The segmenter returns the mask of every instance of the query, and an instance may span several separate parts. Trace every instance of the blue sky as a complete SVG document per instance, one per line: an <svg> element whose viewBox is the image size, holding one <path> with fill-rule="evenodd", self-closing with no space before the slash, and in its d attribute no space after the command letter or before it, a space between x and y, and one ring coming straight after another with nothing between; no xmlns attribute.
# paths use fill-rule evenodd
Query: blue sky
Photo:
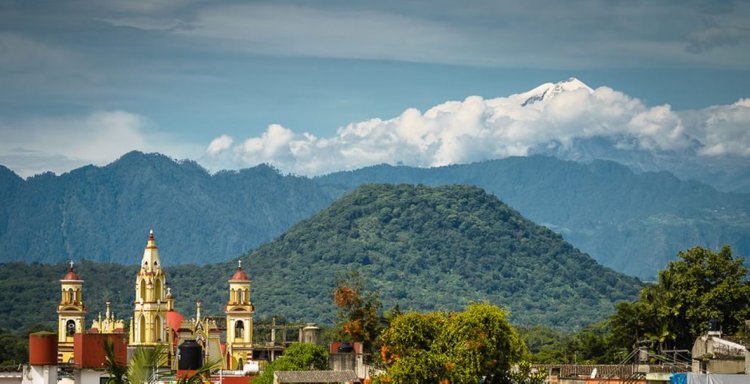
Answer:
<svg viewBox="0 0 750 384"><path fill-rule="evenodd" d="M49 169L58 173L89 163L106 164L129 150L158 151L177 158L192 158L210 169L245 167L267 161L288 172L315 174L384 161L426 166L527 153L533 146L595 135L632 135L643 149L673 150L689 147L688 142L698 140L703 156L747 156L750 74L750 3L725 1L428 1L293 1L259 2L203 1L74 0L70 1L7 1L0 5L0 162L26 177ZM504 106L509 96L575 76L590 87L590 97L566 100L601 112L623 104L616 117L603 113L594 118L582 108L573 124L554 111L555 106L541 107L532 118ZM478 116L446 119L435 116L456 115L473 111ZM461 102L458 110L445 103L452 100ZM410 121L413 108L421 114Z"/></svg>

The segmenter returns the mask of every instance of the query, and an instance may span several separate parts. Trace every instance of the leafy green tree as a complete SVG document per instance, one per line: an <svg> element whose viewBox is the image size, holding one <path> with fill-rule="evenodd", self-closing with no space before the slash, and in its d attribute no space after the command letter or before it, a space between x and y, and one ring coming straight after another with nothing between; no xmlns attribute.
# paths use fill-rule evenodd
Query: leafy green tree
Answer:
<svg viewBox="0 0 750 384"><path fill-rule="evenodd" d="M511 366L521 361L528 354L525 345L516 331L507 321L505 312L496 306L485 303L470 305L462 312L448 314L439 312L426 314L408 313L396 317L383 335L383 345L382 354L387 367L387 376L380 381L392 380L397 383L435 383L444 382L477 383L482 379L487 383L507 383L510 379Z"/></svg>
<svg viewBox="0 0 750 384"><path fill-rule="evenodd" d="M733 256L730 247L725 246L717 252L701 247L695 247L678 254L680 259L669 263L666 269L660 272L656 284L642 289L637 302L620 304L616 308L616 313L611 317L613 340L621 346L631 348L638 340L649 340L661 348L672 346L682 349L687 349L691 347L696 337L707 330L709 320L716 319L721 326L724 333L733 334L741 330L745 320L750 314L750 282L743 258Z"/></svg>
<svg viewBox="0 0 750 384"><path fill-rule="evenodd" d="M328 351L322 346L305 343L293 343L285 350L283 355L265 366L261 375L252 381L256 384L269 384L273 383L274 371L324 370L328 368Z"/></svg>

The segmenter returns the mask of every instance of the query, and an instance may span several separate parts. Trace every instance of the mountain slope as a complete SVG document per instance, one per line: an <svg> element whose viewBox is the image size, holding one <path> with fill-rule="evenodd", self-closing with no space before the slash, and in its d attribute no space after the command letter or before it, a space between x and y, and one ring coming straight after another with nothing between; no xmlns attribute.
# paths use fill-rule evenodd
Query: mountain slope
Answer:
<svg viewBox="0 0 750 384"><path fill-rule="evenodd" d="M281 175L265 165L236 172L222 172L212 175L193 162L176 162L162 155L131 152L112 164L103 167L87 166L59 176L49 173L33 177L12 186L1 180L0 196L3 200L0 221L0 259L53 262L80 258L136 264L140 259L140 238L135 234L143 234L153 227L175 255L180 255L170 263L204 263L236 256L278 235L295 223L330 203L331 198L309 179Z"/></svg>
<svg viewBox="0 0 750 384"><path fill-rule="evenodd" d="M278 239L261 247L250 255L250 268L258 277L255 282L258 307L269 306L296 319L311 311L298 303L319 303L321 319L330 321L334 312L329 296L338 276L351 271L358 271L381 296L387 307L398 303L402 309L429 310L455 310L472 301L488 300L511 309L513 321L519 324L547 324L564 328L576 327L610 313L614 302L631 298L639 285L637 281L602 266L564 241L559 235L526 219L493 196L476 187L465 186L428 187L405 185L365 185L346 195L318 214L296 225Z"/></svg>
<svg viewBox="0 0 750 384"><path fill-rule="evenodd" d="M634 298L640 282L603 267L547 229L532 223L494 197L475 187L465 186L431 187L408 185L366 185L348 194L320 213L296 225L281 237L250 254L246 269L253 282L252 299L257 308L256 317L282 316L290 320L330 323L336 318L331 296L337 277L357 270L365 277L369 288L379 291L386 308L398 304L402 310L456 310L473 301L488 301L510 308L512 321L517 324L543 324L566 329L576 328L606 317L613 309L613 302ZM66 264L15 263L0 264L0 288L6 293L0 296L0 323L6 328L19 331L36 324L54 325L60 278L66 270ZM227 281L236 267L233 261L203 265L175 265L166 267L167 279L174 297L177 310L188 316L195 312L195 300L202 300L204 315L223 316L223 305L227 298ZM77 265L77 272L85 282L83 298L89 308L87 326L102 310L108 299L117 318L129 319L132 314L133 280L137 266L83 261ZM179 256L162 235L157 239L163 263L170 264ZM141 237L137 248L132 253L142 249L146 238Z"/></svg>
<svg viewBox="0 0 750 384"><path fill-rule="evenodd" d="M175 253L168 264L195 263L202 264L232 258L273 239L296 223L328 206L334 199L364 183L422 183L430 185L464 184L477 185L494 194L532 220L549 227L601 263L622 272L649 279L681 250L697 245L713 248L729 243L739 255L750 255L750 195L721 193L703 184L682 181L665 172L637 174L613 162L598 161L582 164L545 157L509 158L470 164L428 169L404 167L378 166L311 179L284 175L267 166L210 174L193 162L176 162L162 155L133 152L105 167L89 166L58 176L49 173L23 180L5 167L0 168L0 261L16 260L54 262L81 258L135 264L141 256L139 235L153 228L164 245Z"/></svg>
<svg viewBox="0 0 750 384"><path fill-rule="evenodd" d="M522 157L427 169L382 165L328 175L317 179L331 191L347 191L365 183L422 183L430 185L463 184L477 185L494 194L532 220L552 228L577 247L595 258L601 263L621 272L649 279L681 250L697 245L715 248L728 243L741 255L750 255L750 195L721 193L703 184L682 181L665 172L636 174L625 167L613 162L599 161L583 164L543 157Z"/></svg>

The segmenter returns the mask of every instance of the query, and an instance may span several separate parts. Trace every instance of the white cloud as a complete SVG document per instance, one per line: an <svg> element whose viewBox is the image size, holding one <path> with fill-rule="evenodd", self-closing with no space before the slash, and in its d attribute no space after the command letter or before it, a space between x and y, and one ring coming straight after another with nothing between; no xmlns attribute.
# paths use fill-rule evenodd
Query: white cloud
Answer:
<svg viewBox="0 0 750 384"><path fill-rule="evenodd" d="M717 106L705 109L702 114L704 120L697 126L705 128L696 131L695 135L704 146L700 150L700 154L711 156L733 155L750 157L750 99L742 99L731 105Z"/></svg>
<svg viewBox="0 0 750 384"><path fill-rule="evenodd" d="M206 153L212 156L216 155L220 152L230 148L234 141L233 138L227 135L222 135L212 140L207 148Z"/></svg>
<svg viewBox="0 0 750 384"><path fill-rule="evenodd" d="M133 150L162 153L179 158L190 157L201 151L198 146L181 143L173 138L148 129L152 126L145 117L125 111L98 111L85 116L49 117L25 119L16 121L0 120L0 136L4 137L0 145L0 163L7 166L23 177L47 171L61 173L86 164L105 165L123 154Z"/></svg>
<svg viewBox="0 0 750 384"><path fill-rule="evenodd" d="M639 100L606 87L593 90L587 87L570 89L545 100L522 106L533 92L540 92L553 85L547 84L531 92L492 99L471 96L462 101L450 101L433 107L423 113L413 108L406 109L401 115L387 120L375 119L352 123L338 129L334 137L320 138L308 133L298 133L276 124L270 126L261 136L245 139L242 143L215 153L232 152L239 167L269 162L282 170L299 174L312 175L382 163L403 164L424 167L470 162L516 155L523 156L540 147L552 145L569 146L574 140L601 137L611 138L618 147L655 151L689 150L694 143L699 143L699 153L705 155L732 155L750 156L750 102L746 99L729 106L718 106L699 111L675 112L667 105L649 107Z"/></svg>

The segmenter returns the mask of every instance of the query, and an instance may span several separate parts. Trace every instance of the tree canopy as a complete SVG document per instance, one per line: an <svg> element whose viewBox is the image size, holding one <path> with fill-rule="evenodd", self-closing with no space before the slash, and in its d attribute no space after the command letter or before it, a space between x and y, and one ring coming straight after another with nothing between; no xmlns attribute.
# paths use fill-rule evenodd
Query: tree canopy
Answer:
<svg viewBox="0 0 750 384"><path fill-rule="evenodd" d="M715 319L725 334L733 334L741 330L750 313L750 282L743 258L733 256L730 246L725 246L717 252L701 247L695 247L679 253L679 260L670 262L665 270L660 272L657 283L643 288L635 302L619 304L611 319L614 339L623 347L631 347L636 342L647 339L652 341L660 347L675 347L681 349L690 349L696 337L708 331L709 320Z"/></svg>
<svg viewBox="0 0 750 384"><path fill-rule="evenodd" d="M328 369L328 351L323 346L306 343L293 343L286 348L283 355L265 366L261 375L252 381L256 384L273 384L274 372L279 371L323 370Z"/></svg>
<svg viewBox="0 0 750 384"><path fill-rule="evenodd" d="M440 312L424 313L406 313L396 316L382 336L382 356L387 368L387 374L380 381L392 381L398 383L435 383L444 382L479 383L483 378L488 383L503 383L508 381L511 365L520 361L527 353L525 344L513 327L507 322L506 313L498 307L487 303L470 304L463 312L449 313Z"/></svg>

